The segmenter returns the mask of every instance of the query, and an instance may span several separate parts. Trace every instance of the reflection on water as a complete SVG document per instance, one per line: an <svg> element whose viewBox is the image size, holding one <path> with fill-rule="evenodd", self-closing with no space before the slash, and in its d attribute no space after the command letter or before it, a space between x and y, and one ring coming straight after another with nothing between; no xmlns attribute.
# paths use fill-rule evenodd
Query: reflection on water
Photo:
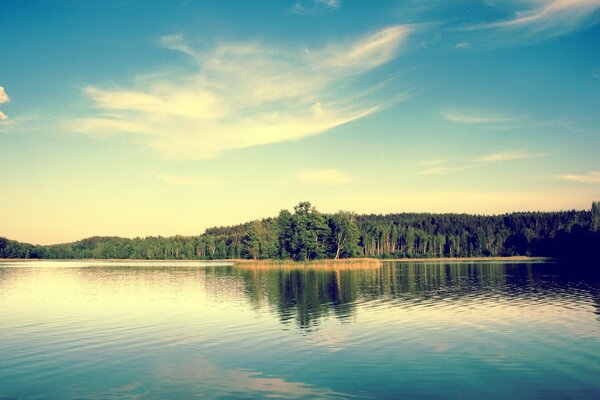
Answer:
<svg viewBox="0 0 600 400"><path fill-rule="evenodd" d="M327 270L323 271L316 268L308 268L290 269L286 268L256 269L249 267L239 268L239 273L244 283L245 291L252 303L258 306L268 303L278 315L282 323L288 323L294 318L301 329L309 329L318 323L320 318L331 313L343 321L349 319L355 311L357 299L360 293L360 284L365 275L361 275L359 270Z"/></svg>
<svg viewBox="0 0 600 400"><path fill-rule="evenodd" d="M600 398L600 275L578 265L477 263L422 263L369 265L288 267L218 264L146 263L134 266L124 263L73 262L0 263L0 398L329 398L436 398Z"/></svg>
<svg viewBox="0 0 600 400"><path fill-rule="evenodd" d="M435 263L385 263L378 267L352 268L346 269L341 265L334 269L322 269L317 265L309 267L285 268L254 268L251 264L230 268L226 274L238 273L244 283L244 290L251 302L258 308L267 302L277 313L283 324L295 319L299 328L309 330L319 323L320 318L332 314L342 321L349 320L356 312L357 304L365 304L372 301L385 301L398 306L409 307L433 303L437 306L454 302L461 306L468 307L468 303L483 302L492 299L495 303L506 302L520 306L525 302L542 305L568 301L585 304L596 304L596 313L600 315L599 274L578 272L571 266L548 264L453 263L449 264Z"/></svg>

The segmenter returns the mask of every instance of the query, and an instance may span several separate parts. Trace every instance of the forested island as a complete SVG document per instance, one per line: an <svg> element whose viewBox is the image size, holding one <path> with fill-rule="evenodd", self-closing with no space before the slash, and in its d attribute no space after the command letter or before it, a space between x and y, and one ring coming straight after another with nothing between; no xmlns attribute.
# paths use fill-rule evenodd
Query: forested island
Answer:
<svg viewBox="0 0 600 400"><path fill-rule="evenodd" d="M71 243L48 245L36 245L19 242L0 237L0 258L65 259L189 259L205 260L226 259L273 259L303 261L360 257L383 258L488 257L517 255L588 259L597 258L600 254L600 202L594 202L591 209L551 212L518 212L499 215L408 213L380 215L372 214L364 215L343 211L332 214L321 213L308 202L301 202L291 211L283 210L277 216L226 227L214 227L197 236L149 237L132 239L117 237L91 237Z"/></svg>

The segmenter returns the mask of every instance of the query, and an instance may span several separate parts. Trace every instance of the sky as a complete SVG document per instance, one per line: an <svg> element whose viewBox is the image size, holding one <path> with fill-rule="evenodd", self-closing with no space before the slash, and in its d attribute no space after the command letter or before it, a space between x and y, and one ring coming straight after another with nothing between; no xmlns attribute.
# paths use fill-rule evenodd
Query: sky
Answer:
<svg viewBox="0 0 600 400"><path fill-rule="evenodd" d="M493 214L515 211L588 209L600 196L600 0L417 0L368 2L344 0L260 1L38 1L0 0L0 236L27 242L45 244L72 241L91 236L198 235L211 226L231 225L270 216L308 200L322 212L349 210L361 213L446 212Z"/></svg>

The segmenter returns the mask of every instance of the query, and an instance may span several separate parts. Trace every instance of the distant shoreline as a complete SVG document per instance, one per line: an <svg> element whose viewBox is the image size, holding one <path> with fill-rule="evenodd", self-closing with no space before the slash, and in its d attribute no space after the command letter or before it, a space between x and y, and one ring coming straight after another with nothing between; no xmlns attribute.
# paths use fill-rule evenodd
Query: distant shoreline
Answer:
<svg viewBox="0 0 600 400"><path fill-rule="evenodd" d="M400 259L383 259L379 261L383 262L442 262L465 261L549 261L553 259L552 257L542 257L520 256L508 256L506 257L463 257L465 258L457 257L426 258L420 258L410 259L406 258Z"/></svg>
<svg viewBox="0 0 600 400"><path fill-rule="evenodd" d="M238 264L263 264L267 263L272 264L329 264L333 263L340 264L349 263L353 264L360 263L387 263L396 262L400 263L423 262L434 262L438 263L449 262L493 261L525 262L548 261L554 259L550 257L508 256L506 257L466 257L410 258L384 259L372 258L321 259L317 260L302 261L271 259L258 260L248 259L216 259L212 260L192 259L67 259L13 258L0 258L0 262L24 262L33 261L37 262L48 261L79 262L85 261L90 262L117 262L121 263L134 262L151 262L158 263L162 262L177 263L196 263L200 262L213 263L222 263L224 262Z"/></svg>

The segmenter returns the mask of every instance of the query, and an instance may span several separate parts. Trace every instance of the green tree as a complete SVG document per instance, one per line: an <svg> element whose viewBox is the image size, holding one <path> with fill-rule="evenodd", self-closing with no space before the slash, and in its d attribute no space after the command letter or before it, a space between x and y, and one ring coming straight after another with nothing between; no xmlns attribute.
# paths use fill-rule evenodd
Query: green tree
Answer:
<svg viewBox="0 0 600 400"><path fill-rule="evenodd" d="M275 228L275 224L265 220L261 221L257 220L250 223L246 233L242 240L242 256L256 260L261 259L277 257L277 233Z"/></svg>
<svg viewBox="0 0 600 400"><path fill-rule="evenodd" d="M593 202L592 205L592 223L591 230L595 232L596 232L600 231L600 202Z"/></svg>
<svg viewBox="0 0 600 400"><path fill-rule="evenodd" d="M331 256L335 259L353 257L359 253L358 241L360 236L360 233L356 223L356 215L350 212L340 211L330 217L328 223L331 232L330 239Z"/></svg>
<svg viewBox="0 0 600 400"><path fill-rule="evenodd" d="M300 202L294 209L294 213L291 220L291 229L290 244L291 254L294 259L308 261L312 259L317 259L324 258L327 253L326 241L330 233L325 216L319 212L308 202Z"/></svg>
<svg viewBox="0 0 600 400"><path fill-rule="evenodd" d="M261 255L261 251L262 243L264 240L265 232L264 228L259 221L253 221L250 225L250 227L242 240L242 255L251 258L255 260L259 259Z"/></svg>
<svg viewBox="0 0 600 400"><path fill-rule="evenodd" d="M292 229L293 222L292 224L293 217L291 213L287 210L281 210L275 222L276 229L278 234L279 259L289 259L292 255L291 243Z"/></svg>

